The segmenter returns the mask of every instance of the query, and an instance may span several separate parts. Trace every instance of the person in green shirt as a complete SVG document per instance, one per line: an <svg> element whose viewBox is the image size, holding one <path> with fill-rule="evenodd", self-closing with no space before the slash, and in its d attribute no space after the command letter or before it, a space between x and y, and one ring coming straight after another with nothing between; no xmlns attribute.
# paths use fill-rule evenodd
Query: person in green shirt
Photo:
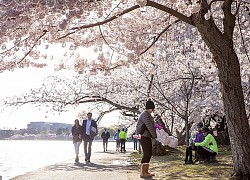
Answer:
<svg viewBox="0 0 250 180"><path fill-rule="evenodd" d="M121 151L119 152L126 152L125 144L127 139L127 135L125 129L126 128L122 128L122 131L120 131L119 136L120 141L121 145L120 143Z"/></svg>
<svg viewBox="0 0 250 180"><path fill-rule="evenodd" d="M201 162L206 162L206 161L210 162L215 161L215 157L218 153L218 148L217 143L215 139L209 132L209 128L207 127L203 127L202 130L203 134L205 138L204 141L195 143L195 146L197 146L197 154L198 154L205 160Z"/></svg>

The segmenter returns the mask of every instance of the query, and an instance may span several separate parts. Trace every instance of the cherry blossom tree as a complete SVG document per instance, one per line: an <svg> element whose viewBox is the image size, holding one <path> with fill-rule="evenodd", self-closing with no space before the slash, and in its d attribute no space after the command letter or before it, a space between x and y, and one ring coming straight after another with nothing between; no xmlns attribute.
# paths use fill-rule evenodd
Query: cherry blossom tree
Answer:
<svg viewBox="0 0 250 180"><path fill-rule="evenodd" d="M91 102L94 109L100 111L97 121L100 121L104 114L117 110L120 110L124 116L138 117L139 113L144 110L144 101L149 97L155 101L157 108L156 113L162 114L168 111L173 111L181 120L174 122L175 128L180 130L177 134L180 144L184 144L182 139L186 137L186 142L189 143L189 128L195 121L198 122L202 119L201 105L205 105L207 110L210 106L215 110L216 104L219 92L215 81L207 81L206 78L210 77L212 71L207 74L199 70L199 67L206 67L200 62L191 70L188 62L181 62L175 61L175 57L168 61L168 64L157 67L151 64L140 63L132 68L125 68L115 71L109 76L96 75L92 76L81 75L67 79L55 77L50 77L46 79L43 85L40 89L33 89L22 97L19 97L6 101L6 104L17 105L31 103L41 105L47 104L52 105L52 109L60 111L68 105L74 106ZM171 73L175 66L180 67L175 73ZM182 124L188 123L187 130ZM213 102L209 105L209 99ZM148 68L152 70L147 72ZM212 65L208 63L208 67ZM138 70L134 69L138 66Z"/></svg>
<svg viewBox="0 0 250 180"><path fill-rule="evenodd" d="M173 48L172 53L179 53L175 48L180 45L176 42L182 41L193 46L196 54L203 58L209 59L208 54L201 50L204 46L208 47L218 71L224 108L228 125L233 157L234 167L233 178L247 179L250 174L250 141L247 137L250 129L245 108L241 72L247 71L249 75L249 46L245 46L249 43L249 1L245 0L156 0L123 0L119 1L89 0L85 1L77 0L25 0L21 1L3 0L0 3L1 10L0 39L1 50L1 71L25 64L29 65L29 62L40 63L40 57L48 58L42 50L50 48L50 44L58 43L65 48L65 58L71 57L76 58L74 68L80 72L88 70L94 74L99 70L104 71L107 76L111 70L119 67L132 65L145 60L139 57L143 55L150 58L150 52L156 52L160 54L165 47L160 41L165 37ZM96 52L100 54L97 59L90 62L86 62L86 57L82 57L78 54L72 55L82 47L93 47ZM65 61L60 61L58 70L64 68ZM240 66L240 61L248 64L246 69ZM15 66L10 64L7 62L15 62ZM200 40L192 37L201 37ZM191 31L193 36L189 36ZM157 59L157 55L153 57Z"/></svg>
<svg viewBox="0 0 250 180"><path fill-rule="evenodd" d="M216 81L217 75L215 68L212 63L202 62L202 60L190 67L190 61L187 53L181 55L183 59L182 61L178 61L179 57L176 54L175 57L169 57L167 63L160 63L166 61L165 54L158 58L158 64L153 64L156 62L151 62L150 64L140 65L140 70L143 77L147 77L147 81L151 83L150 97L157 103L157 113L161 115L164 120L172 120L165 122L169 128L173 122L175 127L177 136L180 144L185 144L182 138L186 138L186 144L189 144L189 130L194 122L202 121L204 114L201 107L216 111L220 111L223 109L215 107L222 107L221 103L218 102L219 96L219 88L218 81ZM173 113L177 116L176 120L174 121L167 116ZM196 56L192 56L192 61L196 60ZM172 136L173 131L168 130ZM153 81L151 75L153 73ZM201 69L203 69L208 69L205 71ZM178 69L174 68L178 66Z"/></svg>

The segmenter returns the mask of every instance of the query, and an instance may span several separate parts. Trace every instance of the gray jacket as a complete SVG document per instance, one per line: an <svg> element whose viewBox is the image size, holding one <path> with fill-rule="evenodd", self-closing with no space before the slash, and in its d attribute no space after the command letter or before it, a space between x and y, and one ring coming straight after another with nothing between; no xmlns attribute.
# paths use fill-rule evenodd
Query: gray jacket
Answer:
<svg viewBox="0 0 250 180"><path fill-rule="evenodd" d="M141 136L146 137L152 138L156 138L157 137L156 132L156 130L154 126L154 121L152 116L151 116L146 110L140 114L136 127L136 133L139 134L141 130L141 126L144 124L146 125L147 129L142 135L141 133Z"/></svg>

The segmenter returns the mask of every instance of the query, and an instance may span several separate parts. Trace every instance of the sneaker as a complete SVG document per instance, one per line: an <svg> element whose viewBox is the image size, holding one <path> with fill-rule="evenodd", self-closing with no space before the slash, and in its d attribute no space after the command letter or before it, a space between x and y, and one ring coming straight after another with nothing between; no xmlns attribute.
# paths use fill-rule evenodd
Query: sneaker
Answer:
<svg viewBox="0 0 250 180"><path fill-rule="evenodd" d="M193 161L187 160L189 161L185 161L184 163L185 165L189 164L193 164Z"/></svg>
<svg viewBox="0 0 250 180"><path fill-rule="evenodd" d="M79 157L77 156L76 155L75 162L79 162Z"/></svg>
<svg viewBox="0 0 250 180"><path fill-rule="evenodd" d="M207 164L208 162L208 160L207 159L199 161L199 164Z"/></svg>
<svg viewBox="0 0 250 180"><path fill-rule="evenodd" d="M199 161L198 159L194 159L193 163L195 163Z"/></svg>

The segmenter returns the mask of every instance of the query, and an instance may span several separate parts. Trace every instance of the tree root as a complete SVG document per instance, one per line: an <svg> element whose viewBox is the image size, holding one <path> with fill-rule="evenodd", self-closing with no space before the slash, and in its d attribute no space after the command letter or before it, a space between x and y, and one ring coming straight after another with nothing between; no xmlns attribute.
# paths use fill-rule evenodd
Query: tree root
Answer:
<svg viewBox="0 0 250 180"><path fill-rule="evenodd" d="M233 173L231 177L228 179L233 180L250 180L250 174L245 174Z"/></svg>

